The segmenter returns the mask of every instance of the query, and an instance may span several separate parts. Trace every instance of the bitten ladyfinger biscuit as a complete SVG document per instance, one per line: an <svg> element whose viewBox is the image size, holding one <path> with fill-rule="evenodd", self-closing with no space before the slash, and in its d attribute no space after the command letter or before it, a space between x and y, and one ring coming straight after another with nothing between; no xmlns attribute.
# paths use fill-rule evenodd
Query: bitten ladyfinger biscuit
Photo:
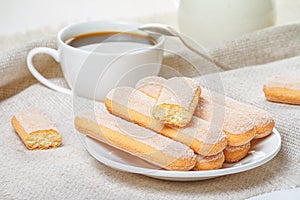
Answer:
<svg viewBox="0 0 300 200"><path fill-rule="evenodd" d="M265 94L266 99L270 101L275 102L290 104L295 104L300 105L300 78L281 76L275 76L267 81L264 85L263 90Z"/></svg>
<svg viewBox="0 0 300 200"><path fill-rule="evenodd" d="M154 118L163 122L164 123L172 125L179 127L183 127L189 123L192 117L198 102L201 93L201 89L196 81L192 79L184 77L176 77L169 79L165 82L164 86L161 91L156 103L153 109L152 114Z"/></svg>
<svg viewBox="0 0 300 200"><path fill-rule="evenodd" d="M20 111L13 117L11 121L14 128L17 133L22 140L26 147L31 150L36 149L45 149L54 148L60 146L61 142L62 142L62 138L55 126L53 122L46 116L46 114L41 111L37 110L28 110L24 111Z"/></svg>
<svg viewBox="0 0 300 200"><path fill-rule="evenodd" d="M95 139L100 141L136 156L162 168L169 170L177 170L186 171L192 169L195 164L195 155L193 151L185 145L158 134L150 130L129 122L120 118L114 116L99 109L93 113L83 113L75 118L75 126L78 131Z"/></svg>
<svg viewBox="0 0 300 200"><path fill-rule="evenodd" d="M109 112L122 118L148 128L172 139L187 145L197 153L205 156L219 153L226 147L227 143L226 136L221 129L216 128L209 123L194 116L191 121L187 126L179 128L178 127L168 126L153 118L151 114L153 105L155 105L156 99L152 98L136 89L128 87L120 87L114 89L109 92L105 100L105 106Z"/></svg>

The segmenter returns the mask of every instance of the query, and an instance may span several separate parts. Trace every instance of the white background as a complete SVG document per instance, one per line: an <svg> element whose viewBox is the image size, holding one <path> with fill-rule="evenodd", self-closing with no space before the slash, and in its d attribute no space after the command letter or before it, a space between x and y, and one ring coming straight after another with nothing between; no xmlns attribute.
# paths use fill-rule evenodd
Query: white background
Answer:
<svg viewBox="0 0 300 200"><path fill-rule="evenodd" d="M166 22L176 23L176 12L178 0L0 0L0 35L8 35L20 32L24 32L45 27L54 27L61 26L68 23L82 20L93 19L124 20L130 20L134 21L151 16L157 16L158 21ZM275 0L277 4L278 14L278 24L286 23L300 20L300 0Z"/></svg>
<svg viewBox="0 0 300 200"><path fill-rule="evenodd" d="M0 23L1 27L0 31L0 35L4 35L27 31L49 26L55 26L81 20L94 19L117 20L133 20L153 15L161 15L176 12L178 0L0 0Z"/></svg>

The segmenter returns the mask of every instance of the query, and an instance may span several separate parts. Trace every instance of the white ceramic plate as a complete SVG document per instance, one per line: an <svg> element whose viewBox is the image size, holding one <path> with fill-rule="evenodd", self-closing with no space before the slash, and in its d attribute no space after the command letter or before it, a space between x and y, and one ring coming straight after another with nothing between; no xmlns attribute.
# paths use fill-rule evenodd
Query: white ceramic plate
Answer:
<svg viewBox="0 0 300 200"><path fill-rule="evenodd" d="M176 181L193 181L209 179L214 178L220 176L232 174L241 172L249 170L262 165L269 161L279 152L281 144L281 138L279 132L274 128L273 134L263 139L259 139L252 143L252 147L247 157L239 162L232 164L224 164L222 169L215 170L195 171L169 171L161 169L139 158L98 141L94 140L90 138L80 134L85 144L87 151L96 159L102 163L112 168L123 171L127 172L140 174L151 177L159 179L169 180Z"/></svg>

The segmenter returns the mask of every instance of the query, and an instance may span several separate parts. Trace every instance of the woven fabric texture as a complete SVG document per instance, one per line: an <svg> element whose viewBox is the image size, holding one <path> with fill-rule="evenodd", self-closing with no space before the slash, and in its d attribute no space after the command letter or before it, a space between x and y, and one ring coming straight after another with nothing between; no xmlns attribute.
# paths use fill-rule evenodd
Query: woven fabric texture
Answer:
<svg viewBox="0 0 300 200"><path fill-rule="evenodd" d="M291 105L271 103L266 101L263 95L262 88L264 81L269 77L280 74L289 76L300 77L300 24L294 24L267 29L254 33L209 50L214 59L223 64L226 68L213 70L225 72L209 74L212 70L200 59L181 46L176 49L177 53L184 55L193 63L197 63L196 69L188 66L187 62L177 56L168 53L164 60L164 64L173 68L178 73L189 76L193 76L203 82L220 78L224 87L224 94L244 102L258 106L270 112L276 122L276 127L281 134L282 140L282 148L278 155L265 165L249 171L217 178L212 180L193 182L173 182L157 180L140 175L126 173L109 168L92 158L86 151L73 126L73 102L71 96L55 92L37 83L26 68L26 56L29 50L38 46L47 46L55 49L55 38L51 37L31 42L4 52L0 56L0 101L1 110L0 121L1 125L0 142L0 199L146 199L198 199L202 198L215 199L241 199L272 191L300 187L300 129L299 125L300 117L300 107ZM18 111L30 108L36 108L44 110L55 122L63 137L63 144L60 148L44 151L28 151L18 137L11 126L10 119ZM50 57L42 55L36 57L34 61L38 68L46 77L51 78L58 84L65 85L59 65ZM161 74L166 77L171 75L168 70L162 69Z"/></svg>

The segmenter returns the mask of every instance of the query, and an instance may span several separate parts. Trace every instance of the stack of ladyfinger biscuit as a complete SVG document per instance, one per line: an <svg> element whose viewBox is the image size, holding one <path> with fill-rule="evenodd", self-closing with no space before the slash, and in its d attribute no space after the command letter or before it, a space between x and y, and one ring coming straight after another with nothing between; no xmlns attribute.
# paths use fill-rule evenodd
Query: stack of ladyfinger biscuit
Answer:
<svg viewBox="0 0 300 200"><path fill-rule="evenodd" d="M165 169L186 171L191 170L209 170L221 168L224 162L237 162L246 156L251 146L252 139L265 137L271 133L274 126L274 121L266 112L258 108L238 102L232 99L200 87L195 80L183 77L175 77L167 80L160 77L146 77L138 82L135 88L127 87L119 87L110 91L105 100L105 105L109 113L99 109L94 113L85 113L75 118L75 127L82 133L134 155Z"/></svg>

